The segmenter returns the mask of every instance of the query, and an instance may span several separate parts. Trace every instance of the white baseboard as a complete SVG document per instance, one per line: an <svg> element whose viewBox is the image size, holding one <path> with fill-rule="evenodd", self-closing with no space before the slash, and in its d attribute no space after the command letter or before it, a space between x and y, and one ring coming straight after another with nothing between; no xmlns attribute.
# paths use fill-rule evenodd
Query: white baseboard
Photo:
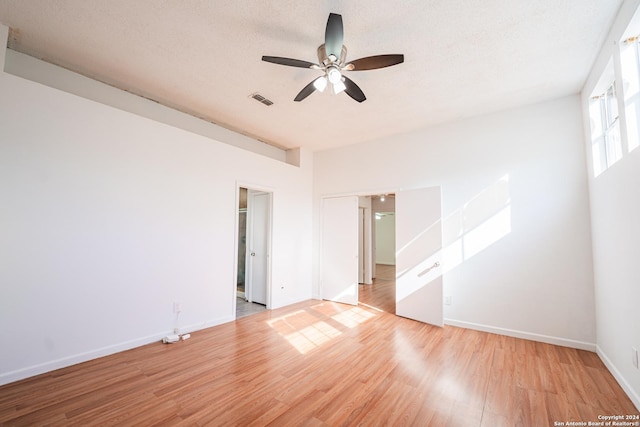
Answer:
<svg viewBox="0 0 640 427"><path fill-rule="evenodd" d="M219 318L213 319L200 323L190 325L180 328L180 332L181 334L185 333L189 333L215 326L234 321L235 319L235 315L231 315L229 316L224 316Z"/></svg>
<svg viewBox="0 0 640 427"><path fill-rule="evenodd" d="M631 386L610 359L599 346L596 346L597 353L600 358L622 388L632 401L638 411L640 411L640 396Z"/></svg>
<svg viewBox="0 0 640 427"><path fill-rule="evenodd" d="M312 299L319 299L321 298L316 298L312 296L305 296L303 297L288 299L282 302L281 300L279 304L275 304L270 308L272 309L276 309L285 307L291 305L295 304Z"/></svg>
<svg viewBox="0 0 640 427"><path fill-rule="evenodd" d="M34 376L102 357L148 344L156 341L160 341L168 333L161 333L117 344L61 358L36 365L0 374L0 385L6 384Z"/></svg>
<svg viewBox="0 0 640 427"><path fill-rule="evenodd" d="M596 344L563 338L550 336L528 332L509 329L451 319L444 319L445 326L447 325L476 330L491 333L540 342L557 345L589 351L596 352Z"/></svg>
<svg viewBox="0 0 640 427"><path fill-rule="evenodd" d="M113 345L65 357L39 364L4 373L0 373L0 386L6 384L77 364L113 354L159 341L171 331L166 331L162 333L159 333ZM189 333L235 320L234 316L228 316L220 318L214 319L202 323L180 327L180 334Z"/></svg>

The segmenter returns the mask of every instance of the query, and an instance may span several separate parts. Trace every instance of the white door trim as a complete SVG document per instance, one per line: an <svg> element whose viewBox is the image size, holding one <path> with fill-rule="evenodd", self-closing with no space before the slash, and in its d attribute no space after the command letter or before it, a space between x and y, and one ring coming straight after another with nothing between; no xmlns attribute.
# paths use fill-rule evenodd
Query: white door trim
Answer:
<svg viewBox="0 0 640 427"><path fill-rule="evenodd" d="M231 299L232 316L235 318L237 309L236 302L238 262L238 256L237 256L239 244L238 240L239 216L240 188L246 188L252 190L262 191L271 194L269 208L269 229L268 250L270 254L267 265L267 303L266 308L271 310L272 304L272 289L271 291L272 283L271 279L272 271L272 246L273 224L273 208L277 195L273 188L249 182L237 180L235 186L235 196L234 215L235 219L233 256L234 262L233 274L230 281L232 286Z"/></svg>

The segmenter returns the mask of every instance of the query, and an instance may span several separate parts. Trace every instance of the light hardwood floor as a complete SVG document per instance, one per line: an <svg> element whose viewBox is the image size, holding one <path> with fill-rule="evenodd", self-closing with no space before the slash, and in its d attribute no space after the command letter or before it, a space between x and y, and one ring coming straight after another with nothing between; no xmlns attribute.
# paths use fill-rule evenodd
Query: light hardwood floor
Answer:
<svg viewBox="0 0 640 427"><path fill-rule="evenodd" d="M554 422L597 421L598 415L639 414L595 353L452 327L438 328L399 317L369 305L349 306L314 299L277 310L263 312L192 334L190 340L168 345L156 343L0 387L0 425L121 425L329 426L348 425L483 426L554 426Z"/></svg>
<svg viewBox="0 0 640 427"><path fill-rule="evenodd" d="M373 285L359 285L359 302L368 306L377 308L388 313L395 314L395 266L378 264L376 266L376 276L373 280Z"/></svg>

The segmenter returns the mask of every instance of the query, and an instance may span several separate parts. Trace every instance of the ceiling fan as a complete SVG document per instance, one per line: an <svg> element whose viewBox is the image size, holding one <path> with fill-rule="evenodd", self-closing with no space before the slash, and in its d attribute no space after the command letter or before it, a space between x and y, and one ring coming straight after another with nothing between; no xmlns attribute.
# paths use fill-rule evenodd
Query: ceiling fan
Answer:
<svg viewBox="0 0 640 427"><path fill-rule="evenodd" d="M317 52L319 64L306 61L282 57L270 56L262 56L262 61L288 66L321 70L323 75L313 80L298 93L293 101L300 102L316 90L323 92L330 82L334 95L344 91L352 98L360 103L367 99L362 90L350 79L343 74L344 71L358 71L378 69L399 64L404 61L404 54L390 54L370 56L346 62L347 49L343 42L343 28L342 15L330 13L327 22L325 33L325 43L318 47Z"/></svg>

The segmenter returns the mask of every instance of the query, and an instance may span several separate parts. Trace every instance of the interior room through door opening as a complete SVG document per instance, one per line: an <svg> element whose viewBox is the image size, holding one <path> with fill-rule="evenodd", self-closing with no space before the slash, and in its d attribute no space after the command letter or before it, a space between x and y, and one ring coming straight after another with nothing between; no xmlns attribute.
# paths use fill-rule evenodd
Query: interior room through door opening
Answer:
<svg viewBox="0 0 640 427"><path fill-rule="evenodd" d="M442 289L443 285L441 264L442 254L442 197L441 186L395 191L395 194L395 247L395 315L442 327L444 323ZM320 287L323 299L353 305L366 302L359 297L363 285L359 285L360 243L358 216L360 204L371 203L371 197L345 196L326 196L322 200Z"/></svg>
<svg viewBox="0 0 640 427"><path fill-rule="evenodd" d="M367 283L360 279L358 298L360 303L395 315L395 193L360 197L360 209L364 210L363 206L367 206L368 215L361 228L360 243L363 248L362 252L366 254L368 249L371 256L361 258L360 263L364 269L368 267L371 271L371 280ZM367 219L370 224L367 228Z"/></svg>
<svg viewBox="0 0 640 427"><path fill-rule="evenodd" d="M235 307L236 318L242 317L262 311L269 307L269 295L271 215L271 193L239 186L238 195L237 273Z"/></svg>

